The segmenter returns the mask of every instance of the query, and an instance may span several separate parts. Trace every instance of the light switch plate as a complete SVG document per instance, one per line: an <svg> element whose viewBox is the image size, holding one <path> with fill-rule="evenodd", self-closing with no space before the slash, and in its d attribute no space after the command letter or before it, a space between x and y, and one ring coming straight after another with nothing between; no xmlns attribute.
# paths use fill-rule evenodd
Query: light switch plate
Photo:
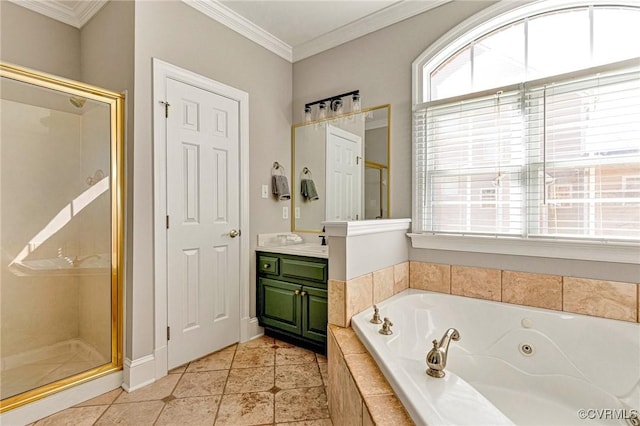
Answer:
<svg viewBox="0 0 640 426"><path fill-rule="evenodd" d="M268 185L262 185L262 198L264 199L268 198Z"/></svg>
<svg viewBox="0 0 640 426"><path fill-rule="evenodd" d="M282 218L284 219L288 219L289 217L289 208L287 206L283 206L282 213Z"/></svg>
<svg viewBox="0 0 640 426"><path fill-rule="evenodd" d="M296 219L300 219L300 209L299 207L295 207L294 211L295 213L295 217Z"/></svg>

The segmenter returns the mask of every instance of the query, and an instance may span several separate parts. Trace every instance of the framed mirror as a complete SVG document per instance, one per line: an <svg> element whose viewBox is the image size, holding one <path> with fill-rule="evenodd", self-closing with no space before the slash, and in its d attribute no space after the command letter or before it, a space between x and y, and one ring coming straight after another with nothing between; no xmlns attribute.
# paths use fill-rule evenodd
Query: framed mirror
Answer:
<svg viewBox="0 0 640 426"><path fill-rule="evenodd" d="M385 218L390 217L389 201L390 197L389 172L390 162L390 105L382 105L359 112L307 123L296 124L292 128L292 199L293 203L292 232L321 232L323 220L359 220Z"/></svg>

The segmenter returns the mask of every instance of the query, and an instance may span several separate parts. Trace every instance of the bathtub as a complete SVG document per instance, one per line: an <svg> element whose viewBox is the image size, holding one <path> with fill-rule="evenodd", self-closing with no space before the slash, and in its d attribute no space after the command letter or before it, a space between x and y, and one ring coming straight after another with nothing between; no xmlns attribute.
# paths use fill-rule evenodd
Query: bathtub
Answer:
<svg viewBox="0 0 640 426"><path fill-rule="evenodd" d="M610 425L632 425L627 419L640 411L640 324L631 323L410 289L386 300L378 305L381 317L388 317L393 324L393 335L385 336L378 333L380 326L369 322L373 313L373 307L352 317L352 327L375 360L413 420L419 425ZM434 378L427 375L425 357L433 346L432 339L440 339L449 327L455 327L460 333L460 341L450 341L445 378Z"/></svg>

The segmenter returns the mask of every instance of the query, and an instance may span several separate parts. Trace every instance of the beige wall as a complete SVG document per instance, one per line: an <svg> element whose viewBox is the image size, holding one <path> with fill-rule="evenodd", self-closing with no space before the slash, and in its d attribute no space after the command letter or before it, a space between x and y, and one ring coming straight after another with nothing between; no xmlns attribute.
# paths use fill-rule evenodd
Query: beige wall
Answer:
<svg viewBox="0 0 640 426"><path fill-rule="evenodd" d="M249 93L250 171L250 229L245 231L250 233L251 249L251 306L255 306L255 259L253 250L259 233L288 231L291 221L282 219L282 206L290 206L290 202L277 202L270 198L261 199L261 184L270 184L270 171L274 160L284 165L290 179L291 167L290 137L291 115L291 90L292 68L291 64L181 2L135 2L135 121L133 221L130 228L133 233L133 293L128 295L133 304L132 351L126 354L133 359L153 353L153 261L152 134L152 57L157 58Z"/></svg>
<svg viewBox="0 0 640 426"><path fill-rule="evenodd" d="M0 4L0 60L6 62L76 80L80 80L80 33L78 29L3 0Z"/></svg>

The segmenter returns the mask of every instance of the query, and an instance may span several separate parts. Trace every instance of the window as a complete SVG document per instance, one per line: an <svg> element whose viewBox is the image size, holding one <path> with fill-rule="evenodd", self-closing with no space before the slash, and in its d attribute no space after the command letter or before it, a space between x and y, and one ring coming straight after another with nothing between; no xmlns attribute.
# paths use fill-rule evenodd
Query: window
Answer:
<svg viewBox="0 0 640 426"><path fill-rule="evenodd" d="M640 44L630 41L640 38L640 7L586 5L559 9L557 0L524 7L490 20L454 39L445 46L436 42L437 51L428 50L414 64L415 97L414 104L414 232L435 235L481 236L501 237L526 241L555 239L588 242L637 243L640 239L640 66ZM556 9L543 9L552 3Z"/></svg>

